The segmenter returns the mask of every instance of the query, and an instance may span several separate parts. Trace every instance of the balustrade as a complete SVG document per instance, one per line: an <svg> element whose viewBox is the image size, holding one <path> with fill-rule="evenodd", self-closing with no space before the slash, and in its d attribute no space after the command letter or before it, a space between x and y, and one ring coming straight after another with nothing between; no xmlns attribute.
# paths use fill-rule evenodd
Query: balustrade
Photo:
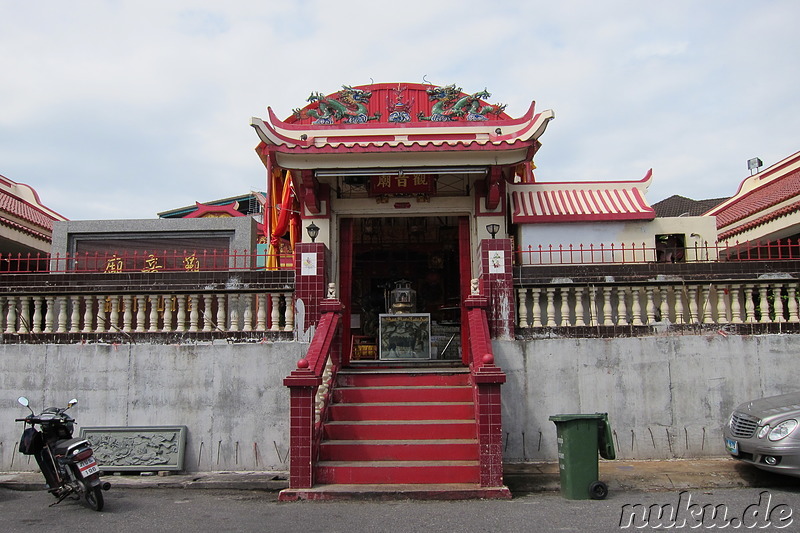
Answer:
<svg viewBox="0 0 800 533"><path fill-rule="evenodd" d="M139 294L73 294L69 295L11 294L0 296L0 332L7 334L31 335L44 334L165 333L294 331L293 292L270 292L270 298L264 293L215 293L165 294L161 293ZM258 318L253 325L253 316Z"/></svg>
<svg viewBox="0 0 800 533"><path fill-rule="evenodd" d="M685 324L799 323L797 292L798 283L791 279L755 281L748 283L695 283L669 284L580 286L567 284L517 288L518 328L598 326L639 326L660 323Z"/></svg>

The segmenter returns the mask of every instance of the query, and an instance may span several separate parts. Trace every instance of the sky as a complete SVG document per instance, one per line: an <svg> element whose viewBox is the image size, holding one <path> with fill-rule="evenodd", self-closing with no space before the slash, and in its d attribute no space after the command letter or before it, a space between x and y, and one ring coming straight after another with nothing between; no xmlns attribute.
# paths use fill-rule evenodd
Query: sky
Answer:
<svg viewBox="0 0 800 533"><path fill-rule="evenodd" d="M639 181L652 167L654 180L646 196L651 204L675 194L697 199L732 196L749 173L746 160L759 157L767 167L800 150L800 31L800 3L795 0L624 1L620 0L371 1L289 0L108 0L38 1L0 0L0 175L35 188L44 204L71 220L153 218L160 212L265 189L265 169L254 151L258 141L249 118L267 116L268 105L283 119L305 104L310 92L335 93L341 86L388 82L455 84L469 94L488 88L491 103L506 103L509 116L520 117L534 100L538 110L552 109L556 116L544 134L535 160L537 181Z"/></svg>

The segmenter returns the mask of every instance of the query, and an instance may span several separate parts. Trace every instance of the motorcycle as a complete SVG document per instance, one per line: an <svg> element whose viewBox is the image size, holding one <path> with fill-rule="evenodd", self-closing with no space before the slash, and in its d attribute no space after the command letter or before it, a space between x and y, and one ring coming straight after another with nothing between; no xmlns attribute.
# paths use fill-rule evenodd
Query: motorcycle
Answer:
<svg viewBox="0 0 800 533"><path fill-rule="evenodd" d="M110 489L110 483L101 480L99 466L94 458L93 451L87 440L72 437L75 420L65 412L77 403L76 399L71 400L65 408L49 407L37 415L31 410L27 397L19 397L18 402L32 412L29 416L14 420L25 424L20 442L19 451L24 454L34 456L47 483L48 489L58 500L50 506L56 505L71 495L76 499L83 499L88 507L96 511L101 511L104 505L103 491ZM41 429L36 429L35 425L39 425Z"/></svg>

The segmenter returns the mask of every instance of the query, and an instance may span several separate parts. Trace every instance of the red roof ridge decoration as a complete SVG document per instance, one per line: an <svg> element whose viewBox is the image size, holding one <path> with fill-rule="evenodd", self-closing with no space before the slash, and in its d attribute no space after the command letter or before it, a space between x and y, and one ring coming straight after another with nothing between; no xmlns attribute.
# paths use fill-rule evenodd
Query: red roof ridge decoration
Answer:
<svg viewBox="0 0 800 533"><path fill-rule="evenodd" d="M734 196L704 214L716 216L718 230L722 230L719 239L728 239L733 236L798 210L797 200L800 196L800 151L766 169L743 180ZM746 220L752 217L757 217L752 220Z"/></svg>
<svg viewBox="0 0 800 533"><path fill-rule="evenodd" d="M521 150L533 145L555 115L551 109L536 114L534 102L522 117L514 119L501 110L505 106L493 106L474 96L458 93L464 98L472 98L472 105L478 109L493 108L495 117L472 121L462 119L442 121L425 120L434 107L428 93L435 86L419 84L374 84L352 88L372 94L368 104L363 106L365 121L360 123L335 122L327 124L314 124L299 111L282 122L269 107L267 122L255 116L251 122L266 150L284 154L332 154L368 152L443 151ZM409 121L399 122L380 119L392 113L381 113L381 104L387 112L399 106L407 110ZM403 102L389 95L401 89L410 93Z"/></svg>
<svg viewBox="0 0 800 533"><path fill-rule="evenodd" d="M196 209L182 218L203 218L226 217L237 217L246 216L237 210L239 205L238 201L233 201L233 202L221 205L204 204L196 201Z"/></svg>
<svg viewBox="0 0 800 533"><path fill-rule="evenodd" d="M643 179L632 181L545 182L509 185L508 189L511 195L512 213L512 223L576 222L595 221L647 220L655 219L655 210L646 202L645 194L652 181L652 170L650 168Z"/></svg>

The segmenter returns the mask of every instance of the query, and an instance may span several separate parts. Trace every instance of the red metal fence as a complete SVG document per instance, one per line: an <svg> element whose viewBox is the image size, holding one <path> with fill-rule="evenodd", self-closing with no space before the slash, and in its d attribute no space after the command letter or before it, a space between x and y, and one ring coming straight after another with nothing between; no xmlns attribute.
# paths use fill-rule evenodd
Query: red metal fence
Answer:
<svg viewBox="0 0 800 533"><path fill-rule="evenodd" d="M650 246L643 242L640 246L635 243L628 244L570 245L527 246L516 250L516 264L526 265L577 264L619 264L652 262L669 263L700 262L755 261L800 259L800 240L785 239L766 243L751 242L743 243L735 242L699 243L689 246L674 247Z"/></svg>
<svg viewBox="0 0 800 533"><path fill-rule="evenodd" d="M137 251L131 252L67 254L63 256L42 253L32 254L0 254L0 272L7 273L121 273L142 272L146 273L248 270L264 270L274 254L253 251L185 250L181 251L155 250L141 252ZM294 259L292 254L275 255L278 270L292 270L294 266Z"/></svg>

